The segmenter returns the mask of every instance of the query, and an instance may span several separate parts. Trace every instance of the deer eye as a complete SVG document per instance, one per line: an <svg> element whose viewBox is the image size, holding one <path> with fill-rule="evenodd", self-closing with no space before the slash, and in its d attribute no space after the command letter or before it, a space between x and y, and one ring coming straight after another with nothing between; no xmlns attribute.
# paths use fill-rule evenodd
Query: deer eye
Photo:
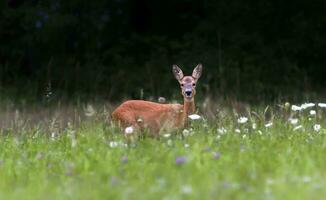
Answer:
<svg viewBox="0 0 326 200"><path fill-rule="evenodd" d="M193 82L192 86L196 86L195 82L194 84Z"/></svg>
<svg viewBox="0 0 326 200"><path fill-rule="evenodd" d="M185 84L181 84L181 87L185 86L183 85Z"/></svg>

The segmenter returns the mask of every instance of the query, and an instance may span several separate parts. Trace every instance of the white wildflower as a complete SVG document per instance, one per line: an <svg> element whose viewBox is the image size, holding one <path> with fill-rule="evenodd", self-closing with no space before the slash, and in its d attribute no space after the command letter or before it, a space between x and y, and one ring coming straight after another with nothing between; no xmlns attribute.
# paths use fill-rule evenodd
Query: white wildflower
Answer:
<svg viewBox="0 0 326 200"><path fill-rule="evenodd" d="M302 125L299 125L295 127L294 126L293 131L295 131L303 128Z"/></svg>
<svg viewBox="0 0 326 200"><path fill-rule="evenodd" d="M302 179L303 182L306 183L311 182L311 177L309 176L303 176Z"/></svg>
<svg viewBox="0 0 326 200"><path fill-rule="evenodd" d="M310 116L311 114L312 116L316 115L316 111L314 110L310 110L309 114L310 112Z"/></svg>
<svg viewBox="0 0 326 200"><path fill-rule="evenodd" d="M222 135L217 135L216 138L216 140L220 140L221 136Z"/></svg>
<svg viewBox="0 0 326 200"><path fill-rule="evenodd" d="M228 131L223 127L219 128L218 127L217 132L222 135L226 133Z"/></svg>
<svg viewBox="0 0 326 200"><path fill-rule="evenodd" d="M269 185L270 185L274 184L274 180L271 178L267 178L266 180L266 184Z"/></svg>
<svg viewBox="0 0 326 200"><path fill-rule="evenodd" d="M313 129L317 132L319 132L321 128L321 125L319 124L315 124L313 127Z"/></svg>
<svg viewBox="0 0 326 200"><path fill-rule="evenodd" d="M164 188L165 187L167 183L166 179L161 177L162 178L158 178L157 177L156 182L161 188Z"/></svg>
<svg viewBox="0 0 326 200"><path fill-rule="evenodd" d="M192 120L197 120L201 118L202 117L196 114L192 114L192 115L187 116Z"/></svg>
<svg viewBox="0 0 326 200"><path fill-rule="evenodd" d="M165 103L166 101L167 100L163 97L159 97L158 100L159 103Z"/></svg>
<svg viewBox="0 0 326 200"><path fill-rule="evenodd" d="M318 103L318 106L322 108L326 108L326 103Z"/></svg>
<svg viewBox="0 0 326 200"><path fill-rule="evenodd" d="M96 114L96 112L92 105L88 104L86 108L84 110L86 116L89 117L90 117Z"/></svg>
<svg viewBox="0 0 326 200"><path fill-rule="evenodd" d="M51 139L54 140L55 140L55 138L59 135L55 132L52 132L51 135Z"/></svg>
<svg viewBox="0 0 326 200"><path fill-rule="evenodd" d="M184 144L185 149L186 148L189 148L191 146L188 144Z"/></svg>
<svg viewBox="0 0 326 200"><path fill-rule="evenodd" d="M112 148L114 148L118 146L118 142L114 141L110 141L109 146Z"/></svg>
<svg viewBox="0 0 326 200"><path fill-rule="evenodd" d="M237 133L241 133L241 130L239 129L235 129L236 134Z"/></svg>
<svg viewBox="0 0 326 200"><path fill-rule="evenodd" d="M164 134L163 136L164 138L168 138L172 135L168 133L166 134Z"/></svg>
<svg viewBox="0 0 326 200"><path fill-rule="evenodd" d="M183 185L181 188L181 192L185 194L189 194L192 193L193 190L191 186L189 185Z"/></svg>
<svg viewBox="0 0 326 200"><path fill-rule="evenodd" d="M127 143L123 143L122 145L124 148L128 148L128 144ZM131 148L132 147L137 144L131 144Z"/></svg>
<svg viewBox="0 0 326 200"><path fill-rule="evenodd" d="M247 135L245 134L241 137L244 139L245 139Z"/></svg>
<svg viewBox="0 0 326 200"><path fill-rule="evenodd" d="M262 135L262 131L260 130L258 130L259 135Z"/></svg>
<svg viewBox="0 0 326 200"><path fill-rule="evenodd" d="M274 123L270 122L264 125L266 126L264 127L268 128L272 126L273 124Z"/></svg>
<svg viewBox="0 0 326 200"><path fill-rule="evenodd" d="M288 102L287 101L284 105L284 106L287 111L290 106L290 103Z"/></svg>
<svg viewBox="0 0 326 200"><path fill-rule="evenodd" d="M247 122L248 120L249 119L245 117L241 117L237 120L239 124L243 124Z"/></svg>
<svg viewBox="0 0 326 200"><path fill-rule="evenodd" d="M168 146L172 146L173 144L173 142L170 138L167 142L167 143Z"/></svg>
<svg viewBox="0 0 326 200"><path fill-rule="evenodd" d="M252 127L254 130L257 128L257 124L255 123L254 124L253 122Z"/></svg>
<svg viewBox="0 0 326 200"><path fill-rule="evenodd" d="M302 109L302 107L300 106L292 105L291 108L292 111L301 111Z"/></svg>
<svg viewBox="0 0 326 200"><path fill-rule="evenodd" d="M134 129L132 126L128 126L130 127L125 128L125 133L126 135L131 134L133 133Z"/></svg>
<svg viewBox="0 0 326 200"><path fill-rule="evenodd" d="M190 131L186 129L185 128L182 132L182 134L184 137L188 137L190 135Z"/></svg>
<svg viewBox="0 0 326 200"><path fill-rule="evenodd" d="M290 118L289 121L292 125L296 125L299 121L297 118Z"/></svg>
<svg viewBox="0 0 326 200"><path fill-rule="evenodd" d="M312 107L316 106L315 105L314 103L305 103L301 105L302 110L303 109L306 109Z"/></svg>

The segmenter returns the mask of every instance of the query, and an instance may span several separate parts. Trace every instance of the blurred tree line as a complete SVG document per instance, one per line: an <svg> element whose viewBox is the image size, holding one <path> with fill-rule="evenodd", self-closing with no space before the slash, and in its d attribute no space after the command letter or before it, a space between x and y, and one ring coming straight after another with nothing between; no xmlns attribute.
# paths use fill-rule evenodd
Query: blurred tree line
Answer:
<svg viewBox="0 0 326 200"><path fill-rule="evenodd" d="M167 0L163 1L153 0L95 0L91 1L77 0L10 0L1 2L0 25L0 95L44 97L48 93L56 97L102 97L108 100L118 100L124 97L143 98L171 95L180 90L171 72L171 64L178 64L188 75L197 63L201 62L204 66L204 74L199 85L202 96L209 95L214 97L229 96L251 100L274 99L281 95L286 97L295 94L322 92L325 85L326 63L325 57L326 49L326 0L290 0L286 1L278 0L245 1L237 0Z"/></svg>

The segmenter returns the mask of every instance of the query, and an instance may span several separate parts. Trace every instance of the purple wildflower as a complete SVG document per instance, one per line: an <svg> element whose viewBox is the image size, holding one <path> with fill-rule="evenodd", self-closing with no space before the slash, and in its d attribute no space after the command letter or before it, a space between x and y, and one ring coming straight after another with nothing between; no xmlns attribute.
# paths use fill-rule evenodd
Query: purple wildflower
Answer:
<svg viewBox="0 0 326 200"><path fill-rule="evenodd" d="M209 152L211 149L211 148L207 146L201 151L205 152Z"/></svg>
<svg viewBox="0 0 326 200"><path fill-rule="evenodd" d="M119 180L116 176L112 176L110 179L110 181L112 185L116 185L119 184Z"/></svg>
<svg viewBox="0 0 326 200"><path fill-rule="evenodd" d="M123 156L121 159L121 162L124 163L128 163L128 157L127 156Z"/></svg>
<svg viewBox="0 0 326 200"><path fill-rule="evenodd" d="M186 158L182 156L180 156L176 158L175 161L177 165L181 165L185 163L186 162Z"/></svg>
<svg viewBox="0 0 326 200"><path fill-rule="evenodd" d="M220 157L220 153L218 152L212 152L213 158L215 159L219 159Z"/></svg>
<svg viewBox="0 0 326 200"><path fill-rule="evenodd" d="M65 175L68 176L73 176L74 172L73 174L73 168L72 167L68 167L68 169L66 171Z"/></svg>

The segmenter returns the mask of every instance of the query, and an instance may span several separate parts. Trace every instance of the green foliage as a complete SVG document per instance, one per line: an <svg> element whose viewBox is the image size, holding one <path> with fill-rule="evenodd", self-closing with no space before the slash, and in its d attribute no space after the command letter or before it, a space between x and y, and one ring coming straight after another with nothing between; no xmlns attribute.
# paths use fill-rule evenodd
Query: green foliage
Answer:
<svg viewBox="0 0 326 200"><path fill-rule="evenodd" d="M56 117L49 122L44 118L34 125L29 127L19 122L24 120L17 112L10 126L1 129L0 152L0 199L7 199L155 199L323 199L326 185L325 164L326 129L324 108L313 107L318 111L311 116L310 108L300 111L291 111L288 105L281 112L274 109L271 117L266 117L269 109L253 108L246 116L248 120L239 120L240 113L231 113L226 107L214 117L201 119L192 122L191 128L187 131L180 130L175 133L162 132L160 139L144 138L126 146L124 137L114 126L104 122L106 112L100 105L94 108L90 105L83 109L87 118L83 118L83 114L76 114L76 106L73 116L81 122L78 126L71 116L62 127L60 121L67 116L67 108L52 110ZM296 123L288 121L288 117L299 119ZM312 128L317 123L321 124L321 130ZM270 126L265 125L270 122L274 123ZM296 128L301 124L303 128Z"/></svg>

